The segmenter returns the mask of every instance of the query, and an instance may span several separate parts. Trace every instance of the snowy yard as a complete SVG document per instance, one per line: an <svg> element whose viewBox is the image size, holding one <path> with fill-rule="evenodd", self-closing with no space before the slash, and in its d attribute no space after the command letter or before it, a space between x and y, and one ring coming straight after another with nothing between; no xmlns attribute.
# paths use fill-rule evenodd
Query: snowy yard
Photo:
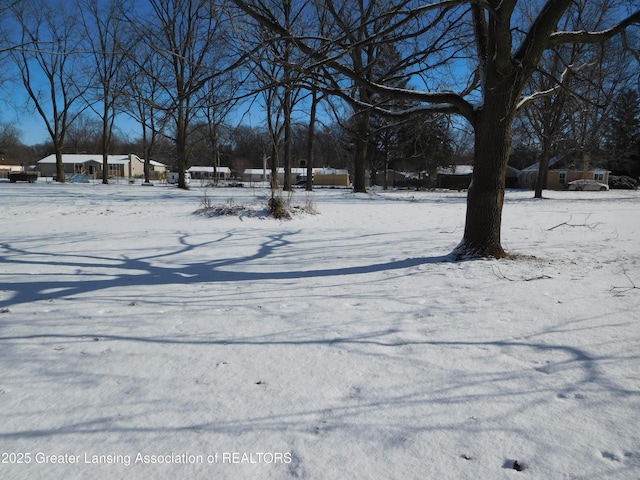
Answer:
<svg viewBox="0 0 640 480"><path fill-rule="evenodd" d="M281 221L245 214L211 217L194 213L201 205L205 189L196 186L187 192L168 186L57 184L40 181L35 184L0 183L0 469L1 479L412 479L640 479L640 191L546 192L546 200L532 200L532 192L508 192L503 217L503 245L518 260L451 262L447 256L462 238L465 209L464 192L377 192L365 195L339 189L294 193L295 203L311 199L319 213ZM220 188L206 190L214 205L266 205L268 190Z"/></svg>

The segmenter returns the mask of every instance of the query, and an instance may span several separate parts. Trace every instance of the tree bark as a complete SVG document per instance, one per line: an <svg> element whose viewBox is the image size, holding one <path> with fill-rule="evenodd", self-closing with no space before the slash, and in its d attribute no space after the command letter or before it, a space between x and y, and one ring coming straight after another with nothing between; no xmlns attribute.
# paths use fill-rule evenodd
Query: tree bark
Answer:
<svg viewBox="0 0 640 480"><path fill-rule="evenodd" d="M317 89L312 86L312 97L309 118L309 126L307 142L307 157L306 180L306 191L310 192L313 191L313 176L314 154L315 130L316 117L318 100Z"/></svg>
<svg viewBox="0 0 640 480"><path fill-rule="evenodd" d="M371 114L367 109L357 108L355 114L356 130L355 128L354 168L353 191L359 193L366 193L366 165L368 157L369 138L371 127ZM358 94L360 101L366 104L371 101L369 92L364 88L360 88Z"/></svg>
<svg viewBox="0 0 640 480"><path fill-rule="evenodd" d="M369 142L368 138L370 127L369 113L365 112L357 114L357 126L355 142L354 163L354 170L353 191L359 193L366 193L366 183L365 179L366 173L366 163L368 146Z"/></svg>
<svg viewBox="0 0 640 480"><path fill-rule="evenodd" d="M546 139L543 139L542 152L541 157L539 162L538 175L536 179L535 186L534 198L541 199L543 191L547 186L547 179L549 168L550 157L549 148L547 144L548 143Z"/></svg>
<svg viewBox="0 0 640 480"><path fill-rule="evenodd" d="M508 257L501 244L501 223L505 189L505 176L511 148L513 118L515 114L515 99L519 94L519 85L511 78L506 78L502 75L496 75L493 82L488 78L484 106L476 112L474 124L475 138L474 168L468 194L465 228L463 239L454 251L455 257L460 260L467 258L503 258Z"/></svg>
<svg viewBox="0 0 640 480"><path fill-rule="evenodd" d="M510 126L502 125L495 129L487 125L477 127L476 136L476 152L472 180L468 193L465 228L463 239L454 252L457 259L484 257L503 258L507 256L501 245L501 222L505 188L504 181L509 152L509 144L507 140L511 135Z"/></svg>
<svg viewBox="0 0 640 480"><path fill-rule="evenodd" d="M292 165L292 134L291 117L292 113L291 102L291 91L288 83L286 83L284 91L284 105L283 110L284 122L283 126L284 132L283 150L284 164L284 173L283 190L288 191L292 191L292 177L291 173Z"/></svg>
<svg viewBox="0 0 640 480"><path fill-rule="evenodd" d="M56 181L62 183L66 182L66 178L64 170L64 166L62 158L62 150L60 146L54 142L54 146L56 159Z"/></svg>
<svg viewBox="0 0 640 480"><path fill-rule="evenodd" d="M187 120L186 107L181 104L177 106L176 119L176 140L175 138L178 174L178 187L182 189L190 189L186 182L187 154ZM181 86L178 90L182 92L185 89Z"/></svg>
<svg viewBox="0 0 640 480"><path fill-rule="evenodd" d="M109 119L109 108L106 101L103 108L102 126L101 148L102 152L102 161L103 165L102 172L102 184L109 184L108 177L108 157L110 140Z"/></svg>

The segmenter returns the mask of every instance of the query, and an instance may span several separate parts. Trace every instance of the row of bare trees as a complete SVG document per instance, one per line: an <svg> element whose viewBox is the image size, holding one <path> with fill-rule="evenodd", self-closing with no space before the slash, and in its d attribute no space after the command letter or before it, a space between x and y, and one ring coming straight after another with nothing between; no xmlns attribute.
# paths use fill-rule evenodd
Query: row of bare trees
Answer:
<svg viewBox="0 0 640 480"><path fill-rule="evenodd" d="M214 153L220 144L221 128L233 107L250 99L263 108L271 140L267 155L274 169L282 163L288 173L292 164L293 112L305 111L309 122L308 153L313 157L317 106L321 103L353 133L353 190L365 191L365 167L375 163L374 157L395 141L443 156L451 144L441 125L450 121L473 132L474 174L468 197L465 230L456 257L505 257L500 238L505 175L516 124L541 147L543 167L561 141L567 141L568 124L584 129L575 138L587 139L614 94L637 74L639 6L632 0L443 0L426 3L418 0L85 0L73 2L24 0L7 4L2 10L4 51L8 53L36 111L46 123L58 158L58 176L63 179L61 157L68 130L77 116L89 109L102 120L102 150L106 160L116 116L124 112L141 123L146 159L151 158L157 138L172 139L182 188L186 187L184 175L194 135L208 140ZM291 188L292 178L287 174L284 188Z"/></svg>
<svg viewBox="0 0 640 480"><path fill-rule="evenodd" d="M239 58L229 46L230 35L228 16L216 2L205 0L103 0L49 1L23 0L19 2L7 2L1 9L4 45L2 49L13 65L18 81L28 94L29 102L47 127L57 159L57 179L64 181L62 154L68 133L74 122L88 111L101 120L102 128L103 182L108 183L106 163L110 152L115 122L118 115L128 115L141 124L145 160L151 158L156 140L163 137L174 142L181 187L185 187L184 171L189 155L189 136L196 122L205 126L212 145L215 149L217 129L234 102L234 91L239 84L231 78L237 71L234 67Z"/></svg>
<svg viewBox="0 0 640 480"><path fill-rule="evenodd" d="M298 133L303 122L308 130L306 153L308 169L312 168L316 149L318 107L323 101L334 117L349 134L355 158L356 190L364 190L364 161L374 169L400 163L389 147L395 140L397 154L399 137L410 143L406 130L413 125L406 122L388 122L365 109L355 116L339 101L365 95L365 90L342 93L341 79L335 78L329 90L323 68L308 70L310 57L296 50L287 39L273 39L267 28L244 16L227 2L179 0L79 0L75 2L26 0L10 4L2 10L7 57L16 68L17 81L28 93L30 107L35 109L48 129L57 161L58 179L64 181L62 151L79 150L78 133L92 131L92 119L98 119L100 126L98 150L103 154L103 182L108 183L107 155L114 150L114 132L117 116L127 115L140 124L142 157L149 160L171 141L173 145L173 161L181 175L179 184L184 187L184 171L194 150L206 144L214 158L213 165L218 165L225 139L225 121L234 106L250 100L263 109L271 141L264 146L263 157L268 157L272 168L285 167L285 189L291 189L292 179L294 128ZM308 8L309 2L271 2L274 13L285 20L287 28L307 32L314 30L335 36L334 25L345 12L326 10L320 19L303 18L301 7ZM398 56L391 44L370 53L367 70L374 68L381 82L383 75L399 77L401 69L392 62ZM421 145L411 153L422 160L428 149ZM390 158L380 161L377 149L382 143ZM324 124L324 133L332 130L332 126ZM418 135L421 143L431 135ZM309 189L313 175L307 174ZM366 13L373 17L377 11Z"/></svg>

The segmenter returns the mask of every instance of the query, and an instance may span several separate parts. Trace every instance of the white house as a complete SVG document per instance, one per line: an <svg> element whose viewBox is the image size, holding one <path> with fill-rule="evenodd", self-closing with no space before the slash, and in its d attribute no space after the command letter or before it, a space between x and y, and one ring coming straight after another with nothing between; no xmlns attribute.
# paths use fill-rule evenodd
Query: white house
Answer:
<svg viewBox="0 0 640 480"><path fill-rule="evenodd" d="M271 182L271 169L255 168L246 168L243 173L242 180L249 183L266 182Z"/></svg>
<svg viewBox="0 0 640 480"><path fill-rule="evenodd" d="M328 168L312 168L313 184L317 186L334 186L347 187L350 185L349 174L347 170ZM245 169L243 175L243 181L249 183L270 182L271 178L271 169ZM306 182L307 172L307 168L291 168L292 184L300 184ZM277 172L277 180L281 186L284 182L284 168L280 167Z"/></svg>
<svg viewBox="0 0 640 480"><path fill-rule="evenodd" d="M102 175L103 160L101 154L62 154L62 160L65 174L71 175L79 173L99 179ZM144 176L144 160L134 154L126 155L108 155L107 160L109 177L136 178L140 178ZM54 153L38 161L37 164L42 176L56 176L56 158ZM151 160L150 163L150 175L151 179L158 179L165 178L167 169L165 164Z"/></svg>
<svg viewBox="0 0 640 480"><path fill-rule="evenodd" d="M187 170L193 179L213 179L216 177L219 179L229 179L231 176L231 170L229 167L223 166L216 167L215 172L213 166L192 166Z"/></svg>
<svg viewBox="0 0 640 480"><path fill-rule="evenodd" d="M260 182L270 182L272 173L270 169L254 168L244 169L243 176L243 181L251 183ZM302 181L306 180L307 168L291 168L292 183L296 184ZM284 184L284 168L280 167L277 171L277 179L279 184ZM323 169L320 168L313 168L312 172L314 176Z"/></svg>

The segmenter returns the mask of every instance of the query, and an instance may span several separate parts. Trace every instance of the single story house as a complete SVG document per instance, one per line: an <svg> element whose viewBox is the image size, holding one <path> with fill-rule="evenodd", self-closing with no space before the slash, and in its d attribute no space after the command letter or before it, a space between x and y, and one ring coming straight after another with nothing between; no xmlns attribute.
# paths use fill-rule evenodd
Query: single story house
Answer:
<svg viewBox="0 0 640 480"><path fill-rule="evenodd" d="M229 167L223 166L216 167L214 172L214 166L192 166L186 171L190 173L192 179L212 179L216 178L220 180L225 180L231 178L231 170Z"/></svg>
<svg viewBox="0 0 640 480"><path fill-rule="evenodd" d="M272 177L271 169L257 168L259 169L245 169L243 173L243 181L249 183L266 182L270 182ZM306 179L307 169L305 168L292 168L291 173L292 183L295 184ZM284 182L284 168L280 167L277 171L277 181L281 186ZM319 169L312 169L314 176Z"/></svg>
<svg viewBox="0 0 640 480"><path fill-rule="evenodd" d="M602 168L592 168L590 161L589 156L585 155L580 158L572 155L564 155L552 158L549 162L549 168L547 176L547 184L545 188L551 190L564 190L568 187L568 183L575 180L584 179L594 180L608 185L609 177L609 171ZM519 180L521 188L534 190L539 170L539 161L521 171Z"/></svg>
<svg viewBox="0 0 640 480"><path fill-rule="evenodd" d="M350 186L349 174L347 170L328 168L312 168L313 182L314 186L335 186L346 187ZM247 183L271 182L271 169L253 169L245 169L243 173L243 181ZM291 168L292 183L297 184L306 181L307 173L307 168ZM280 186L284 183L284 168L280 167L277 172L277 179Z"/></svg>
<svg viewBox="0 0 640 480"><path fill-rule="evenodd" d="M473 165L455 165L448 167L437 167L437 182L436 184L438 188L461 190L467 189L470 184L473 171Z"/></svg>
<svg viewBox="0 0 640 480"><path fill-rule="evenodd" d="M505 176L505 188L520 188L519 182L520 174L520 170L507 164L507 168Z"/></svg>
<svg viewBox="0 0 640 480"><path fill-rule="evenodd" d="M244 169L242 180L245 182L249 183L266 182L270 182L272 174L271 169L257 168ZM294 184L306 180L307 170L306 168L292 168L291 171L292 183ZM284 182L284 168L280 167L277 171L277 181L281 186ZM313 168L312 171L314 178L316 174L323 169L317 168Z"/></svg>
<svg viewBox="0 0 640 480"><path fill-rule="evenodd" d="M271 182L271 170L262 168L248 168L243 171L242 181L248 183Z"/></svg>
<svg viewBox="0 0 640 480"><path fill-rule="evenodd" d="M8 178L8 174L12 172L20 172L24 170L23 166L18 163L17 161L3 158L0 158L0 178Z"/></svg>
<svg viewBox="0 0 640 480"><path fill-rule="evenodd" d="M386 172L384 170L373 173L374 172L367 171L365 175L366 181L366 185L369 186L375 185L382 186L385 184L385 173L386 175L386 184L388 188L406 188L416 186L418 182L418 176L414 173L398 171L391 169L387 169Z"/></svg>
<svg viewBox="0 0 640 480"><path fill-rule="evenodd" d="M80 173L95 178L102 178L103 159L101 154L62 154L62 160L65 174L71 175ZM126 155L108 155L107 159L108 167L108 174L110 178L140 178L144 176L144 160L134 154ZM54 177L56 174L56 157L54 153L37 162L41 175ZM166 178L167 169L165 164L151 160L150 163L150 175L151 179L161 179Z"/></svg>
<svg viewBox="0 0 640 480"><path fill-rule="evenodd" d="M436 186L439 188L460 190L467 189L470 185L473 172L473 165L456 165L448 167L438 167L437 172L437 182ZM505 177L505 188L517 188L521 171L513 167L507 166Z"/></svg>

